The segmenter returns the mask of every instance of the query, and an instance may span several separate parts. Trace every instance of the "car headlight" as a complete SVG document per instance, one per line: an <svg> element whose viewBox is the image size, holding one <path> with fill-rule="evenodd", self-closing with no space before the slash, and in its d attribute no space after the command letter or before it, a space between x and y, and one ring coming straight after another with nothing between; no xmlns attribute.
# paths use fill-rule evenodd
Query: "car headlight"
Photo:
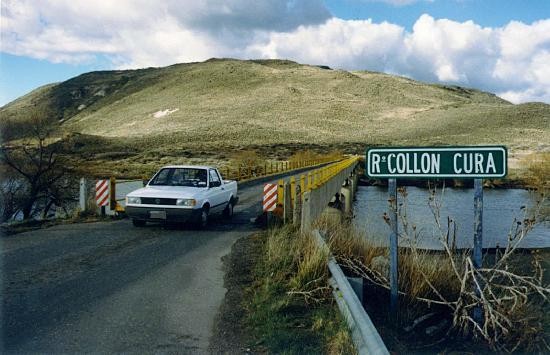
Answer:
<svg viewBox="0 0 550 355"><path fill-rule="evenodd" d="M141 198L139 197L133 197L127 196L126 199L126 204L141 204Z"/></svg>
<svg viewBox="0 0 550 355"><path fill-rule="evenodd" d="M194 199L177 199L176 204L176 205L180 206L184 206L191 207L196 205L196 200Z"/></svg>

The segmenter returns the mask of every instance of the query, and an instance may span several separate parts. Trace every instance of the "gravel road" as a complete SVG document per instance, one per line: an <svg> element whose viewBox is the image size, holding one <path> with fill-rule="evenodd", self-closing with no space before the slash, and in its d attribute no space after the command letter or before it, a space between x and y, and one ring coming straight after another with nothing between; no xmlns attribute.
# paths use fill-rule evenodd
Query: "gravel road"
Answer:
<svg viewBox="0 0 550 355"><path fill-rule="evenodd" d="M212 220L207 230L199 231L178 227L148 226L144 228L134 228L129 220L64 225L0 238L0 266L2 306L0 353L72 353L76 352L207 353L214 321L225 294L221 257L229 253L232 245L238 238L255 230L249 221L259 212L262 185L244 187L240 192L240 203L235 209L236 215L230 223L220 218Z"/></svg>

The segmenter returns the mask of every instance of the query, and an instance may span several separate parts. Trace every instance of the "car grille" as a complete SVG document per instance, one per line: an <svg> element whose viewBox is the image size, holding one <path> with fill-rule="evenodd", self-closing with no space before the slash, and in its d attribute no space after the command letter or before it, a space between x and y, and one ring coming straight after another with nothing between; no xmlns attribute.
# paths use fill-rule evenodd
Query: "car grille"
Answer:
<svg viewBox="0 0 550 355"><path fill-rule="evenodd" d="M141 199L141 203L143 204L160 205L176 205L176 203L177 199L167 198L146 198L142 197Z"/></svg>

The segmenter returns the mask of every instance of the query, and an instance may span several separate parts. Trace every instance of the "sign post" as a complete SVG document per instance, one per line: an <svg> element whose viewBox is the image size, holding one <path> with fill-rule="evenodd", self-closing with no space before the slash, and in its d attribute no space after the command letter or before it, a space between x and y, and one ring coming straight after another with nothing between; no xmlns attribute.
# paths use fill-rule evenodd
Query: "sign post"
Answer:
<svg viewBox="0 0 550 355"><path fill-rule="evenodd" d="M389 221L391 230L390 239L390 311L394 319L396 319L398 312L398 234L397 211L397 184L396 179L388 179L388 200L390 205L389 216Z"/></svg>
<svg viewBox="0 0 550 355"><path fill-rule="evenodd" d="M442 179L448 178L459 179L474 179L474 228L472 261L476 269L482 267L482 239L483 193L483 178L501 178L507 175L507 149L502 146L464 146L462 147L404 147L376 148L368 149L366 153L366 173L369 178L388 179L388 191L390 204L389 219L391 228L390 241L390 309L393 314L397 314L398 300L398 239L396 179L411 178ZM482 309L478 306L473 312L474 319L479 323L482 318ZM481 296L481 290L477 285L473 285L476 295Z"/></svg>
<svg viewBox="0 0 550 355"><path fill-rule="evenodd" d="M474 232L473 255L473 260L472 260L474 268L478 269L482 267L482 232L483 210L483 179L474 179ZM473 309L473 319L480 325L482 318L482 310L479 306ZM481 295L481 291L477 284L473 284L475 293L478 297ZM481 287L481 282L479 282L479 286Z"/></svg>

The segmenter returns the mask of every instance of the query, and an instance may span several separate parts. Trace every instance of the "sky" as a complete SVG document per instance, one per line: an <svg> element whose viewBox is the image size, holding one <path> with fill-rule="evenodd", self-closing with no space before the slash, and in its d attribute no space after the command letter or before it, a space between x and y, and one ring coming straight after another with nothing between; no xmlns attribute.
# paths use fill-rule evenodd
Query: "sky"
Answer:
<svg viewBox="0 0 550 355"><path fill-rule="evenodd" d="M0 107L42 85L66 80L82 73L97 70L128 69L163 66L184 62L201 61L214 57L291 59L305 64L326 65L338 69L379 71L424 81L465 86L492 92L514 103L537 101L550 103L550 0L224 0L2 0L0 26Z"/></svg>

